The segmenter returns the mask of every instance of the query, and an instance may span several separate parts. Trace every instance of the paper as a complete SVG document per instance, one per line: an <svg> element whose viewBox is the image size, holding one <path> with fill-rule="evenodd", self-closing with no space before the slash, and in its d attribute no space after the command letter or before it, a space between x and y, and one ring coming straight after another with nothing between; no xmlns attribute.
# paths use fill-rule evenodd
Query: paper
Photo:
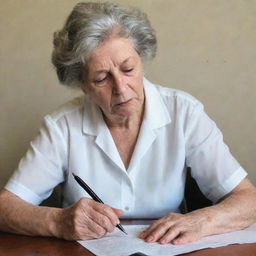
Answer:
<svg viewBox="0 0 256 256"><path fill-rule="evenodd" d="M98 256L127 256L136 252L141 252L149 256L167 256L178 255L183 253L187 253L193 251L206 248L213 248L223 246L230 244L249 243L256 243L256 223L244 230L209 236L204 238L199 241L182 245L173 245L171 244L161 245L158 243L147 243L142 240L138 238L138 234L149 225L122 225L128 234L126 235L117 229L113 232L109 233L105 236L99 239L84 241L78 241L81 245L85 247L93 253Z"/></svg>

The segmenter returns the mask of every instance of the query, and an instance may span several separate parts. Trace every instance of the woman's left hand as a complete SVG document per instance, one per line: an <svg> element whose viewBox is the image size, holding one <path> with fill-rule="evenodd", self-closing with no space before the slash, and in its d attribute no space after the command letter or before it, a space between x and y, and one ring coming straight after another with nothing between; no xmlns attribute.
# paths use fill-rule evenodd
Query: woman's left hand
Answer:
<svg viewBox="0 0 256 256"><path fill-rule="evenodd" d="M171 243L177 245L196 241L208 235L223 233L243 229L256 222L256 189L249 180L245 178L238 186L234 188L231 192L221 199L219 203L212 206L196 210L186 214L171 213L155 222L146 230L139 235L139 237L147 242L158 242L161 244Z"/></svg>
<svg viewBox="0 0 256 256"><path fill-rule="evenodd" d="M187 243L196 241L207 235L209 227L209 223L207 220L207 214L203 211L204 212L199 211L195 211L187 214L171 213L164 217L156 221L147 229L140 234L139 237L147 242L158 242L161 244L171 243L175 245Z"/></svg>

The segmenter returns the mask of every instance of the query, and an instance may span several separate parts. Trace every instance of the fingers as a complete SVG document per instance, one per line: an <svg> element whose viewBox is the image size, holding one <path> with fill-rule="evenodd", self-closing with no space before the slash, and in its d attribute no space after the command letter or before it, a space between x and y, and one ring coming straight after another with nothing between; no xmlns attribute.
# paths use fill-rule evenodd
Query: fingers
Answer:
<svg viewBox="0 0 256 256"><path fill-rule="evenodd" d="M176 244L181 244L189 242L189 237L186 233L182 233L181 229L178 227L172 226L174 227L167 228L163 228L165 227L160 225L155 228L156 229L152 229L142 232L142 233L139 237L143 239L147 242L149 243L158 242L161 244L165 244L169 243Z"/></svg>
<svg viewBox="0 0 256 256"><path fill-rule="evenodd" d="M161 238L160 236L159 243L162 244L172 243L178 239L183 236L183 235L180 229L173 227L175 228L170 228Z"/></svg>
<svg viewBox="0 0 256 256"><path fill-rule="evenodd" d="M77 237L77 239L87 240L88 239L93 239L101 237L105 235L107 231L93 220L89 217L87 217L85 221L85 219L82 221L84 221L82 225L74 225L75 232Z"/></svg>
<svg viewBox="0 0 256 256"><path fill-rule="evenodd" d="M111 231L108 228L107 230L108 232L112 232L115 226L120 223L120 221L118 217L122 215L123 213L121 210L112 208L109 206L108 205L95 202L92 202L92 207L96 212L100 214L99 216L98 214L97 223L99 224L103 227L109 227L110 224L112 228Z"/></svg>
<svg viewBox="0 0 256 256"><path fill-rule="evenodd" d="M167 227L165 227L163 223L163 225L161 225L161 222L157 221L156 222L152 224L149 228L141 233L139 237L143 239L147 242L154 242L158 240L163 234L164 236L165 231Z"/></svg>
<svg viewBox="0 0 256 256"><path fill-rule="evenodd" d="M120 209L112 208L115 213L118 217L122 216L124 213L124 211Z"/></svg>
<svg viewBox="0 0 256 256"><path fill-rule="evenodd" d="M179 236L176 238L172 240L172 244L177 245L179 245L187 243L193 242L197 240L200 238L196 239L198 238L196 236L192 236L191 234L187 232L188 233L184 233Z"/></svg>
<svg viewBox="0 0 256 256"><path fill-rule="evenodd" d="M77 202L77 203L70 207L63 209L60 221L59 236L69 240L78 239L84 240L102 237L107 232L112 232L115 228L116 225L120 223L118 216L122 215L123 213L121 210L112 208L110 206L96 202L94 200L87 198L83 198Z"/></svg>
<svg viewBox="0 0 256 256"><path fill-rule="evenodd" d="M186 216L181 214L174 214L172 213L161 219L155 222L147 229L140 234L139 237L149 243L158 242L161 244L165 244L170 243L177 245L191 242L196 241L203 237L202 229L200 225L198 227L197 221L190 216Z"/></svg>
<svg viewBox="0 0 256 256"><path fill-rule="evenodd" d="M162 243L160 244L165 244L170 242L178 236L180 235L180 229L174 226L171 226L170 223L165 222L161 223L161 222L156 225L151 226L148 230L144 231L140 236L140 238L144 239L145 241L150 243L157 242Z"/></svg>
<svg viewBox="0 0 256 256"><path fill-rule="evenodd" d="M96 224L105 230L105 232L112 232L117 224L113 223L106 215L102 214L99 212L93 209L92 209L88 212L88 216L96 227Z"/></svg>

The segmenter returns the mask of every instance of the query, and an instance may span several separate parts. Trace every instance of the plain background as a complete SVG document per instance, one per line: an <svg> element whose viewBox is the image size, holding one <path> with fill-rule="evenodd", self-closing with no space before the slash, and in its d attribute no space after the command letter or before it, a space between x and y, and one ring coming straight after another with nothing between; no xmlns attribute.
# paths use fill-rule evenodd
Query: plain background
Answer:
<svg viewBox="0 0 256 256"><path fill-rule="evenodd" d="M156 59L146 68L146 77L153 82L189 92L203 103L208 114L217 124L224 134L224 138L234 156L249 173L249 178L256 184L255 162L256 154L256 138L255 134L256 122L256 86L256 0L128 0L117 2L132 6L137 6L147 13L157 34L158 40L158 53ZM44 115L51 112L63 103L79 94L79 91L67 88L59 84L54 70L50 61L52 48L52 36L54 31L61 28L67 16L78 1L68 0L1 0L0 13L0 30L1 34L0 51L0 105L0 188L4 186L7 180L15 169L21 157L25 154L30 142L36 135Z"/></svg>

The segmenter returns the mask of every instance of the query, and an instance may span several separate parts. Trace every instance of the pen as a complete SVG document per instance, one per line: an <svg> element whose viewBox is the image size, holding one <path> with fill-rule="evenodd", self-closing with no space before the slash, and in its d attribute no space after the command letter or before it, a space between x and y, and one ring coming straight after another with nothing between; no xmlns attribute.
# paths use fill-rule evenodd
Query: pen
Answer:
<svg viewBox="0 0 256 256"><path fill-rule="evenodd" d="M95 193L81 178L73 173L71 174L75 177L74 178L78 183L92 198L94 200L100 203L104 204L104 203ZM117 224L116 228L117 227L120 230L126 234L127 234L121 224Z"/></svg>

